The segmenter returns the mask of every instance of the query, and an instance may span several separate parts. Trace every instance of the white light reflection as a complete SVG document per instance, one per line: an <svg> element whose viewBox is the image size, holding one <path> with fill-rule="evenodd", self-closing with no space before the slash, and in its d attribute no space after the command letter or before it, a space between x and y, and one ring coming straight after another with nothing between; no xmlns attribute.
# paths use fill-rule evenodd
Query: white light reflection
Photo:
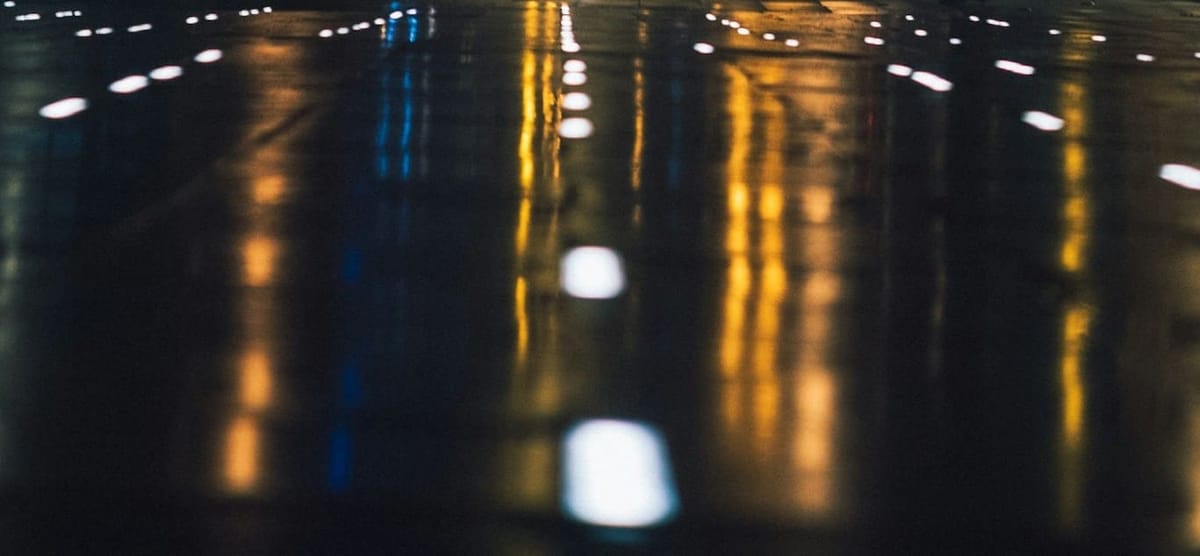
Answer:
<svg viewBox="0 0 1200 556"><path fill-rule="evenodd" d="M150 84L150 80L146 76L138 75L131 75L118 80L109 85L109 91L119 94L130 94L146 88Z"/></svg>
<svg viewBox="0 0 1200 556"><path fill-rule="evenodd" d="M1156 60L1155 56L1147 54L1137 54L1136 59L1141 62L1152 62Z"/></svg>
<svg viewBox="0 0 1200 556"><path fill-rule="evenodd" d="M915 21L915 16L911 15L905 15L904 18L906 21L911 22Z"/></svg>
<svg viewBox="0 0 1200 556"><path fill-rule="evenodd" d="M558 133L561 137L569 139L580 139L590 137L594 131L594 125L589 119L575 117L577 118L566 118L558 125Z"/></svg>
<svg viewBox="0 0 1200 556"><path fill-rule="evenodd" d="M950 38L948 43L954 46L958 46L963 44L962 40L958 38Z"/></svg>
<svg viewBox="0 0 1200 556"><path fill-rule="evenodd" d="M974 15L971 15L968 17L969 21L976 23L981 21L981 20L978 16Z"/></svg>
<svg viewBox="0 0 1200 556"><path fill-rule="evenodd" d="M773 33L764 33L762 36L763 39L768 41L772 41L776 40L776 35Z"/></svg>
<svg viewBox="0 0 1200 556"><path fill-rule="evenodd" d="M201 52L195 56L194 60L197 62L206 64L218 61L223 57L222 51L217 49L210 49Z"/></svg>
<svg viewBox="0 0 1200 556"><path fill-rule="evenodd" d="M992 19L987 19L986 23L993 26L1005 28L1010 27L1010 23L1006 21L1002 20Z"/></svg>
<svg viewBox="0 0 1200 556"><path fill-rule="evenodd" d="M215 13L209 13L203 18L207 21L215 21L219 19L219 15Z"/></svg>
<svg viewBox="0 0 1200 556"><path fill-rule="evenodd" d="M88 100L81 98L74 97L60 100L42 107L39 111L39 115L45 118L52 119L63 119L68 118L86 110L88 106Z"/></svg>
<svg viewBox="0 0 1200 556"><path fill-rule="evenodd" d="M915 82L937 92L946 92L952 90L953 86L952 82L942 77L932 73L923 71L917 71L912 74L911 79Z"/></svg>
<svg viewBox="0 0 1200 556"><path fill-rule="evenodd" d="M869 24L870 27L878 29L883 27L882 23L878 21L871 21Z"/></svg>
<svg viewBox="0 0 1200 556"><path fill-rule="evenodd" d="M350 29L346 27L341 27L336 30L338 35L345 35L349 33Z"/></svg>
<svg viewBox="0 0 1200 556"><path fill-rule="evenodd" d="M1193 190L1200 190L1200 169L1182 164L1167 164L1162 166L1159 173L1159 177L1182 187Z"/></svg>
<svg viewBox="0 0 1200 556"><path fill-rule="evenodd" d="M1048 31L1049 35L1056 36L1062 35L1062 31L1058 29L1051 29Z"/></svg>
<svg viewBox="0 0 1200 556"><path fill-rule="evenodd" d="M169 65L154 69L148 74L151 79L157 81L168 81L178 78L183 75L183 71L182 67L175 65Z"/></svg>
<svg viewBox="0 0 1200 556"><path fill-rule="evenodd" d="M187 18L186 17L185 23L189 25L194 25L199 23L200 19L200 18L195 16L191 16Z"/></svg>
<svg viewBox="0 0 1200 556"><path fill-rule="evenodd" d="M41 19L41 15L37 13L29 13L16 16L15 20L20 22L27 21L36 21Z"/></svg>
<svg viewBox="0 0 1200 556"><path fill-rule="evenodd" d="M677 513L679 504L666 444L661 434L651 426L637 422L604 419L584 421L566 432L563 445L563 481L562 504L566 513L574 519L589 524L614 527L649 527L667 522Z"/></svg>
<svg viewBox="0 0 1200 556"><path fill-rule="evenodd" d="M700 42L693 45L693 50L698 53L706 55L711 54L715 52L715 48L712 44Z"/></svg>
<svg viewBox="0 0 1200 556"><path fill-rule="evenodd" d="M1063 119L1041 111L1026 111L1022 117L1022 121L1042 131L1058 131L1063 129L1065 123Z"/></svg>
<svg viewBox="0 0 1200 556"><path fill-rule="evenodd" d="M15 2L11 0L8 0L3 3L4 7L8 8L12 8L16 6Z"/></svg>
<svg viewBox="0 0 1200 556"><path fill-rule="evenodd" d="M623 263L618 253L611 249L603 247L580 247L569 250L563 257L560 266L562 288L570 296L585 299L609 299L617 297L624 291L626 283Z"/></svg>
<svg viewBox="0 0 1200 556"><path fill-rule="evenodd" d="M126 30L130 33L138 33L151 30L153 28L152 24L147 23L131 26Z"/></svg>
<svg viewBox="0 0 1200 556"><path fill-rule="evenodd" d="M784 42L786 46L794 48L799 46L799 41L796 39L789 39Z"/></svg>
<svg viewBox="0 0 1200 556"><path fill-rule="evenodd" d="M1107 37L1103 35L1092 35L1090 39L1094 42L1102 43L1107 41Z"/></svg>
<svg viewBox="0 0 1200 556"><path fill-rule="evenodd" d="M585 72L587 69L587 64L582 60L572 59L565 62L564 61L563 68L565 72Z"/></svg>
<svg viewBox="0 0 1200 556"><path fill-rule="evenodd" d="M567 94L563 98L562 105L565 110L578 111L586 110L591 107L592 103L590 96L585 93L579 92L572 92Z"/></svg>
<svg viewBox="0 0 1200 556"><path fill-rule="evenodd" d="M115 31L109 27L103 27L96 30L95 33L97 35L110 35Z"/></svg>
<svg viewBox="0 0 1200 556"><path fill-rule="evenodd" d="M739 28L737 31L738 34L743 36L747 36L751 34L751 31L747 28L742 27L744 28Z"/></svg>
<svg viewBox="0 0 1200 556"><path fill-rule="evenodd" d="M928 31L923 29L918 29L914 31L914 35L918 37L927 37L928 35Z"/></svg>
<svg viewBox="0 0 1200 556"><path fill-rule="evenodd" d="M587 74L580 72L568 72L563 75L562 80L565 86L580 86L586 84L587 80Z"/></svg>
<svg viewBox="0 0 1200 556"><path fill-rule="evenodd" d="M881 46L885 44L884 39L876 37L871 37L869 36L864 38L864 42L869 45L876 46Z"/></svg>
<svg viewBox="0 0 1200 556"><path fill-rule="evenodd" d="M328 38L332 37L334 34L333 30L327 29L326 29L319 31L318 36L322 38Z"/></svg>
<svg viewBox="0 0 1200 556"><path fill-rule="evenodd" d="M891 64L887 66L887 71L889 74L901 77L910 77L914 71L911 67L899 64Z"/></svg>
<svg viewBox="0 0 1200 556"><path fill-rule="evenodd" d="M705 16L706 20L711 21L717 21L717 18L718 19L716 15L711 13L707 13Z"/></svg>
<svg viewBox="0 0 1200 556"><path fill-rule="evenodd" d="M83 29L76 32L76 36L83 38L92 37L94 33L89 29Z"/></svg>
<svg viewBox="0 0 1200 556"><path fill-rule="evenodd" d="M1032 66L1009 60L998 60L994 63L996 68L1016 74L1021 75L1033 75L1037 70Z"/></svg>

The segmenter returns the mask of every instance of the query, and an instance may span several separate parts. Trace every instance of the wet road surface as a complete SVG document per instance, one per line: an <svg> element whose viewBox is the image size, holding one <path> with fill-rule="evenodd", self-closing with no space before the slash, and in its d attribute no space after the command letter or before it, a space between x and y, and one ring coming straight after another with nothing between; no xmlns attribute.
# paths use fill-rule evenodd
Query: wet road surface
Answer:
<svg viewBox="0 0 1200 556"><path fill-rule="evenodd" d="M0 548L5 553L731 553L1061 552L1180 553L1200 546L1200 199L1200 103L1200 8L1185 2L1037 5L831 2L453 2L246 6L211 3L151 9L19 0L0 9Z"/></svg>

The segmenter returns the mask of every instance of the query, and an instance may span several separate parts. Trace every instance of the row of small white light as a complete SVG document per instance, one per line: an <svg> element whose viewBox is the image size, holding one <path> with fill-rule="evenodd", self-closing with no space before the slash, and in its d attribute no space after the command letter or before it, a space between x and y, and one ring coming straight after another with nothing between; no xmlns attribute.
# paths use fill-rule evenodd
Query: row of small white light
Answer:
<svg viewBox="0 0 1200 556"><path fill-rule="evenodd" d="M81 17L83 14L83 12L79 10L67 10L65 11L59 11L55 13L55 17L59 19L69 18L74 17Z"/></svg>
<svg viewBox="0 0 1200 556"><path fill-rule="evenodd" d="M255 16L263 14L269 14L273 12L273 7L268 6L261 8L245 9L239 10L238 15L242 17Z"/></svg>
<svg viewBox="0 0 1200 556"><path fill-rule="evenodd" d="M564 3L560 7L560 47L563 53L572 54L580 52L581 48L575 37L573 14L568 4ZM570 116L562 119L557 128L558 134L565 139L583 139L591 136L594 132L594 124L590 119L580 116ZM579 59L570 59L564 62L562 81L564 87L581 87L587 83L587 63ZM579 91L570 91L564 95L562 103L564 110L579 112L591 107L591 99L586 93Z"/></svg>
<svg viewBox="0 0 1200 556"><path fill-rule="evenodd" d="M386 18L382 17L375 18L373 21L361 21L352 25L335 28L326 28L318 32L318 36L322 38L330 38L336 35L347 35L353 32L361 31L370 29L372 25L380 27L387 25L387 19L398 20L406 16L413 17L420 13L418 9L414 8L410 8L406 10L396 10L389 13Z"/></svg>
<svg viewBox="0 0 1200 556"><path fill-rule="evenodd" d="M732 30L740 36L749 36L754 33L739 21L728 18L722 18L712 12L707 12L704 17L707 21L719 24ZM779 34L772 32L765 32L758 36L762 40L767 42L780 42L790 48L797 48L800 44L799 40L792 38L786 39L779 41ZM709 43L703 42L699 42L693 45L693 49L698 53L705 55L715 53L715 47Z"/></svg>
<svg viewBox="0 0 1200 556"><path fill-rule="evenodd" d="M199 16L190 16L185 19L185 23L188 25L194 25L199 24L202 20L210 22L219 20L219 13L211 12L204 15L203 17Z"/></svg>
<svg viewBox="0 0 1200 556"><path fill-rule="evenodd" d="M145 75L137 74L124 77L115 81L109 85L108 90L113 93L123 95L135 93L149 87L153 81L165 82L179 78L185 73L181 65L164 65L149 72ZM43 106L39 111L39 115L48 119L59 120L69 118L85 111L89 106L88 99L81 97L69 97ZM194 61L201 64L210 64L223 59L223 51L216 49L207 49L192 57Z"/></svg>
<svg viewBox="0 0 1200 556"><path fill-rule="evenodd" d="M76 31L75 36L82 38L88 38L98 36L105 36L115 34L115 29L111 27L101 27L94 29L87 28ZM131 26L126 29L127 32L133 34L145 32L153 29L153 25L148 23Z"/></svg>

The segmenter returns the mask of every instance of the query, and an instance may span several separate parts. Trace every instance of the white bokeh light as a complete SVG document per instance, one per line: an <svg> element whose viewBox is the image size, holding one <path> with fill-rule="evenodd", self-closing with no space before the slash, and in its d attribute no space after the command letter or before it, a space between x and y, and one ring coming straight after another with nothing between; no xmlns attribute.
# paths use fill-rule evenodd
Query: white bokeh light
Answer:
<svg viewBox="0 0 1200 556"><path fill-rule="evenodd" d="M1022 117L1022 121L1040 130L1047 131L1057 131L1063 129L1065 123L1063 119L1045 112L1039 111L1026 111Z"/></svg>
<svg viewBox="0 0 1200 556"><path fill-rule="evenodd" d="M666 444L661 434L651 426L637 422L608 419L583 421L569 430L564 437L562 505L566 513L575 520L592 525L630 528L655 526L670 521L678 511L679 503Z"/></svg>
<svg viewBox="0 0 1200 556"><path fill-rule="evenodd" d="M1200 169L1182 164L1167 164L1162 166L1159 173L1159 177L1165 180L1185 188L1195 190L1200 190Z"/></svg>
<svg viewBox="0 0 1200 556"><path fill-rule="evenodd" d="M73 97L60 100L45 106L39 110L39 115L45 118L52 119L61 119L68 118L82 112L88 108L88 102L85 98Z"/></svg>
<svg viewBox="0 0 1200 556"><path fill-rule="evenodd" d="M620 256L614 250L603 247L588 246L575 248L567 252L562 259L560 267L562 288L570 296L586 299L610 299L618 296L625 290L626 282L623 263Z"/></svg>

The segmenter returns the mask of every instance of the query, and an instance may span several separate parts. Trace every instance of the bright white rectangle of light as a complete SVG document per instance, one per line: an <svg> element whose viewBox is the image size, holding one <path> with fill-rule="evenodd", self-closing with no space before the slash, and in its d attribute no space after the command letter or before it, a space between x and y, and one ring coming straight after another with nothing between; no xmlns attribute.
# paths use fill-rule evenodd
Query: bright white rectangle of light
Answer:
<svg viewBox="0 0 1200 556"><path fill-rule="evenodd" d="M175 65L169 65L154 69L149 74L150 78L157 81L166 81L176 79L183 75L183 71L182 67Z"/></svg>
<svg viewBox="0 0 1200 556"><path fill-rule="evenodd" d="M189 25L194 25L200 22L200 18L195 16L191 16L187 18L186 17L185 23Z"/></svg>
<svg viewBox="0 0 1200 556"><path fill-rule="evenodd" d="M715 47L711 44L702 42L698 42L693 45L693 50L698 53L706 55L711 54L715 52Z"/></svg>
<svg viewBox="0 0 1200 556"><path fill-rule="evenodd" d="M786 46L794 48L799 46L799 41L796 39L788 39L784 42Z"/></svg>
<svg viewBox="0 0 1200 556"><path fill-rule="evenodd" d="M223 56L222 51L217 49L210 49L201 52L195 56L194 61L201 63L212 63L220 60Z"/></svg>
<svg viewBox="0 0 1200 556"><path fill-rule="evenodd" d="M1195 190L1200 190L1200 169L1182 164L1166 164L1160 168L1159 177L1165 180L1185 188Z"/></svg>
<svg viewBox="0 0 1200 556"><path fill-rule="evenodd" d="M932 73L921 71L917 71L912 74L911 79L915 82L937 92L946 92L953 89L953 84L948 80Z"/></svg>
<svg viewBox="0 0 1200 556"><path fill-rule="evenodd" d="M592 103L590 96L585 93L579 92L572 92L567 94L563 98L562 105L565 110L578 111L586 110L591 107Z"/></svg>
<svg viewBox="0 0 1200 556"><path fill-rule="evenodd" d="M1041 111L1028 111L1023 114L1022 119L1023 122L1043 131L1057 131L1063 129L1064 123L1063 119Z"/></svg>
<svg viewBox="0 0 1200 556"><path fill-rule="evenodd" d="M995 67L999 69L1020 75L1033 75L1036 71L1035 67L1008 60L997 60L995 63Z"/></svg>
<svg viewBox="0 0 1200 556"><path fill-rule="evenodd" d="M214 13L209 13L203 18L207 21L215 21L219 18L218 14Z"/></svg>
<svg viewBox="0 0 1200 556"><path fill-rule="evenodd" d="M152 24L147 23L145 24L135 25L128 28L127 31L130 33L137 33L151 30L153 28Z"/></svg>
<svg viewBox="0 0 1200 556"><path fill-rule="evenodd" d="M150 80L146 76L138 75L134 75L125 77L114 82L109 86L109 90L114 93L121 94L130 94L146 88L150 84Z"/></svg>
<svg viewBox="0 0 1200 556"><path fill-rule="evenodd" d="M587 83L587 77L586 73L580 72L566 72L563 76L562 80L565 85L570 86L580 86Z"/></svg>
<svg viewBox="0 0 1200 556"><path fill-rule="evenodd" d="M613 249L592 246L575 248L567 252L562 259L560 266L562 288L567 294L577 298L590 299L609 299L617 297L624 291L626 283L622 259ZM564 119L564 125L570 120L579 118Z"/></svg>
<svg viewBox="0 0 1200 556"><path fill-rule="evenodd" d="M83 29L76 32L77 37L85 38L92 37L94 33L89 29Z"/></svg>
<svg viewBox="0 0 1200 556"><path fill-rule="evenodd" d="M1153 55L1145 54L1138 54L1136 57L1137 60L1141 62L1152 62L1156 59Z"/></svg>
<svg viewBox="0 0 1200 556"><path fill-rule="evenodd" d="M564 71L569 72L585 72L587 69L587 64L583 60L574 59L564 62L563 67Z"/></svg>
<svg viewBox="0 0 1200 556"><path fill-rule="evenodd" d="M52 119L64 119L75 115L87 109L89 102L85 99L76 97L72 97L54 102L45 106L39 110L39 115L45 118Z"/></svg>
<svg viewBox="0 0 1200 556"><path fill-rule="evenodd" d="M1090 37L1093 42L1105 42L1107 41L1107 37L1103 35L1094 35Z"/></svg>
<svg viewBox="0 0 1200 556"><path fill-rule="evenodd" d="M558 125L558 132L561 137L569 139L580 139L590 137L594 131L594 125L589 119L575 117L577 118L566 118Z"/></svg>
<svg viewBox="0 0 1200 556"><path fill-rule="evenodd" d="M911 67L899 64L891 64L886 68L889 74L901 77L908 77L912 75L914 70Z"/></svg>
<svg viewBox="0 0 1200 556"><path fill-rule="evenodd" d="M629 528L648 527L662 524L672 519L678 511L679 503L666 444L661 434L651 426L637 422L607 419L583 421L567 431L563 444L563 475L562 504L565 511L572 519L592 525Z"/></svg>
<svg viewBox="0 0 1200 556"><path fill-rule="evenodd" d="M881 46L885 44L885 40L881 38L869 36L864 38L864 42L869 45L876 46Z"/></svg>

